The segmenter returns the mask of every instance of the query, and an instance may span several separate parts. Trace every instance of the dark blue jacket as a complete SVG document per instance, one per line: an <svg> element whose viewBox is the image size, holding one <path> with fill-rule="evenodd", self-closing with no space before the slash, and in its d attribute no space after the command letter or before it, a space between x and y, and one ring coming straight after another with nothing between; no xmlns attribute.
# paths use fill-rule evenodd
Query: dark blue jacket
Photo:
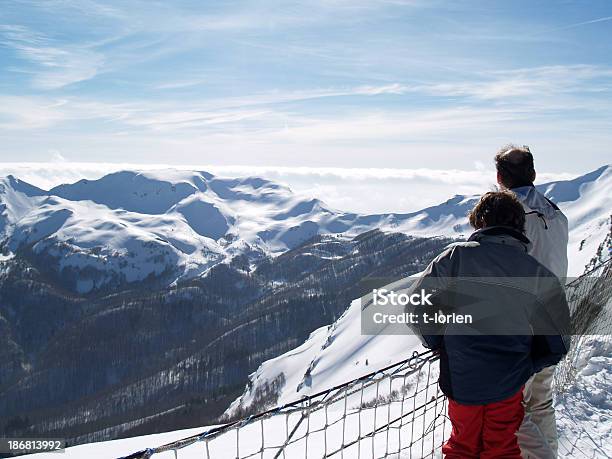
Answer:
<svg viewBox="0 0 612 459"><path fill-rule="evenodd" d="M440 388L447 396L463 404L487 404L503 400L515 394L534 373L545 367L558 363L567 352L569 345L569 313L564 291L555 275L527 253L529 241L524 235L509 228L494 227L475 232L466 242L452 245L432 262L413 288L417 290L424 287L435 292L433 310L449 313L470 311L475 313L475 323L471 325L419 325L425 345L440 352ZM455 280L458 286L451 287Z"/></svg>

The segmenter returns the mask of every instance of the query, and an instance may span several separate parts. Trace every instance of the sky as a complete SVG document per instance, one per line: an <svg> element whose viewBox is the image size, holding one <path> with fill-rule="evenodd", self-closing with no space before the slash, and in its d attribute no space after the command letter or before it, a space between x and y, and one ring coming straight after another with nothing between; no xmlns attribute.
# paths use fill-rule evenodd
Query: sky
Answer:
<svg viewBox="0 0 612 459"><path fill-rule="evenodd" d="M491 168L492 157L499 147L510 142L530 145L542 176L580 175L609 162L612 131L612 1L566 1L314 0L304 1L256 0L192 1L114 0L2 0L0 11L0 163L95 163L121 169L125 164L187 166L260 172L316 184L317 177L327 176L331 187L338 180L361 180L359 188L377 179L388 180L389 170L409 181L430 171L429 182L461 170L467 178ZM395 203L404 211L418 201L413 195ZM348 194L336 189L327 193Z"/></svg>

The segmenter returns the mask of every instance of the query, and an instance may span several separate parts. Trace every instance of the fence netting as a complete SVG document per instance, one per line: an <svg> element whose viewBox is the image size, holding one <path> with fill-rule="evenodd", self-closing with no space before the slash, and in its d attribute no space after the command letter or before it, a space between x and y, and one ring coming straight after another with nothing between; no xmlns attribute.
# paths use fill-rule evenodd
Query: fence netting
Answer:
<svg viewBox="0 0 612 459"><path fill-rule="evenodd" d="M446 399L438 387L439 368L437 355L429 350L421 353L415 352L410 358L359 378L282 406L212 428L201 433L157 447L149 448L127 456L123 459L142 459L157 455L178 459L201 458L209 459L226 458L381 458L385 457L424 458L441 457L441 447L450 432L451 427L446 414ZM573 383L577 370L577 364L585 334L607 334L609 339L612 326L612 319L610 314L612 263L608 260L567 285L567 294L575 330L581 336L575 336L568 357L556 367L555 386L557 391L562 391Z"/></svg>
<svg viewBox="0 0 612 459"><path fill-rule="evenodd" d="M570 309L571 321L573 328L573 335L570 350L564 360L557 365L554 378L555 390L559 393L564 391L574 383L578 371L585 356L585 345L593 336L597 336L599 340L612 341L612 259L609 259L566 285L566 295Z"/></svg>
<svg viewBox="0 0 612 459"><path fill-rule="evenodd" d="M446 401L438 387L438 358L433 352L413 353L410 358L357 379L286 405L214 428L200 434L159 447L149 449L133 454L128 458L146 458L158 453L169 452L180 458L296 458L300 457L335 458L376 458L400 454L404 457L424 458L434 457L444 439L445 432L450 425L446 417Z"/></svg>

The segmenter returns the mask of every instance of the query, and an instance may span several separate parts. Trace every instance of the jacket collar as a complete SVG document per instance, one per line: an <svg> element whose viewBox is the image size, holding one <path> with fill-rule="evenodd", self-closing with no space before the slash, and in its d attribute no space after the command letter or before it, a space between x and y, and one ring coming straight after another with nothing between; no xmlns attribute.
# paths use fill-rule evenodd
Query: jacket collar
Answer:
<svg viewBox="0 0 612 459"><path fill-rule="evenodd" d="M531 241L521 232L512 228L503 226L492 226L494 227L489 227L478 230L471 234L467 241L474 241L478 242L483 241L501 243L523 248L526 250Z"/></svg>
<svg viewBox="0 0 612 459"><path fill-rule="evenodd" d="M535 190L535 186L532 184L526 184L528 185L524 185L511 188L509 190L518 195L525 196L527 195L534 190Z"/></svg>
<svg viewBox="0 0 612 459"><path fill-rule="evenodd" d="M556 211L560 210L558 206L543 194L537 190L537 188L532 184L525 186L517 187L510 190L517 196L522 203L531 209L539 212L548 218L555 218Z"/></svg>

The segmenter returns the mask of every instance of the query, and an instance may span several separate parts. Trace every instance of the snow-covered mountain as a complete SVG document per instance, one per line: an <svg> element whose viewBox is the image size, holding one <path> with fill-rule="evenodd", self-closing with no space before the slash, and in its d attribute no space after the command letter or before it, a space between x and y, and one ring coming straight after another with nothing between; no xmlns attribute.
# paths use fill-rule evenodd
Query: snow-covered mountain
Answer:
<svg viewBox="0 0 612 459"><path fill-rule="evenodd" d="M539 186L548 198L557 203L568 217L570 234L568 250L568 259L569 263L568 276L576 276L582 274L587 268L598 262L611 257L610 249L612 242L610 238L610 230L612 223L612 166L604 166L590 173L569 181L553 182Z"/></svg>
<svg viewBox="0 0 612 459"><path fill-rule="evenodd" d="M0 179L0 247L5 257L19 250L45 261L72 289L84 293L97 289L156 279L168 283L201 275L214 266L244 254L251 264L265 256L273 256L295 247L318 234L341 233L352 236L374 229L428 237L438 235L463 238L469 231L466 215L478 197L458 195L439 205L408 214L363 215L331 209L319 200L296 195L288 187L260 178L229 179L217 177L205 172L162 170L142 172L124 171L110 174L93 181L83 180L44 191L11 176ZM612 172L608 165L572 181L553 182L539 186L568 213L572 227L572 250L588 254L599 244L606 231L611 205ZM572 258L571 273L580 273L590 256Z"/></svg>
<svg viewBox="0 0 612 459"><path fill-rule="evenodd" d="M330 209L321 201L295 195L287 187L259 178L230 179L218 178L207 173L165 170L141 172L124 171L107 175L95 181L85 180L43 191L10 175L0 180L0 238L5 254L22 250L57 264L57 271L64 280L73 279L72 286L82 294L97 288L165 276L167 283L200 275L216 264L229 261L237 255L246 255L252 263L265 255L277 255L300 244L318 234L343 233L353 236L375 228L421 234L431 225L434 233L447 233L448 223L466 213L461 198L454 198L444 205L417 213L404 215L389 214L364 216ZM460 236L460 228L456 227L451 233Z"/></svg>
<svg viewBox="0 0 612 459"><path fill-rule="evenodd" d="M30 212L39 212L47 202L62 203L58 209L85 212L79 205L119 219L127 226L109 232L109 237L159 237L161 222L174 218L184 223L181 231L192 231L198 216L210 214L197 208L191 215L183 209L193 206L214 206L226 223L217 234L212 234L207 219L201 220L204 241L220 255L215 267L200 281L209 283L186 285L164 298L160 305L153 299L110 308L103 301L90 319L56 338L68 350L77 340L63 338L78 335L79 340L98 329L118 330L116 342L103 336L114 349L135 348L137 343L120 341L120 336L140 339L138 334L130 334L129 323L143 327L140 309L145 307L149 325L155 325L168 309L177 308L185 295L203 300L182 316L186 317L176 331L184 336L195 315L207 310L206 319L193 325L196 331L213 318L211 306L216 300L212 286L233 285L236 297L255 298L232 307L232 311L242 311L221 338L195 331L192 335L198 339L193 351L183 352L183 340L164 354L181 356L179 362L160 363L161 372L120 383L122 367L112 367L112 384L105 388L104 397L87 399L72 413L59 412L49 422L72 428L71 420L90 412L123 416L121 408L126 402L108 404L105 399L130 401L143 400L148 408L162 401L180 413L165 424L173 426L182 418L180 393L208 394L207 390L241 382L222 409L239 393L249 372L254 370L244 391L225 412L229 417L292 401L362 375L402 359L421 348L417 337L392 335L362 336L360 328L361 302L349 300L357 295L330 298L329 292L345 288L365 276L378 277L417 272L442 245L421 248L421 244L436 244L433 239L413 240L393 231L425 236L439 235L466 236L468 232L466 213L478 197L458 195L444 203L415 213L365 216L330 210L322 202L298 197L282 186L259 179L228 180L201 173L160 173L114 173L97 181L67 185L45 192L10 178L9 202L4 213L10 240ZM609 165L577 179L540 185L541 189L567 213L570 221L570 273L577 275L596 260L606 258L609 250L612 170ZM185 432L178 432L95 445L79 446L67 451L77 457L82 453L95 457L111 450L125 453L181 437ZM109 427L84 440L111 438L122 432L147 432L145 424L138 431L141 421L158 416L156 411L146 411L148 417L132 420L132 413L144 409L139 405L123 417L130 422L118 426L99 421L100 425ZM253 284L244 271L218 271L226 260L239 253L250 255L255 280L261 277L261 284ZM303 329L312 334L288 340L286 334L334 305L337 316L350 303L349 308L336 320L321 321ZM321 232L357 233L378 226L388 234L373 231L353 238L325 236L285 251L302 238ZM606 377L596 366L584 361L583 380L601 392L601 381ZM143 189L127 199L131 186L117 192L125 179L124 174L144 183L168 183ZM227 356L243 359L237 364L245 373L238 376ZM411 260L422 264L416 270L394 264ZM227 311L229 294L225 292L219 302L219 311ZM568 439L574 444L571 423L562 421ZM101 182L118 175L118 182L101 189ZM271 290L260 299L259 288L271 285ZM277 255L284 254L258 262L256 256ZM588 417L590 403L578 415ZM288 315L273 319L267 319L270 313ZM206 272L201 264L190 273ZM159 190L160 201L148 197ZM390 266L369 266L385 260ZM410 252L396 251L403 243ZM297 234L294 239L282 237L290 232ZM26 389L16 395L32 397ZM118 319L108 321L110 310ZM219 316L220 324L228 320L225 315ZM71 363L62 361L58 365L63 368ZM172 184L179 194L173 198ZM136 356L147 355L148 347ZM33 386L27 378L24 387ZM411 281L404 278L398 285Z"/></svg>

